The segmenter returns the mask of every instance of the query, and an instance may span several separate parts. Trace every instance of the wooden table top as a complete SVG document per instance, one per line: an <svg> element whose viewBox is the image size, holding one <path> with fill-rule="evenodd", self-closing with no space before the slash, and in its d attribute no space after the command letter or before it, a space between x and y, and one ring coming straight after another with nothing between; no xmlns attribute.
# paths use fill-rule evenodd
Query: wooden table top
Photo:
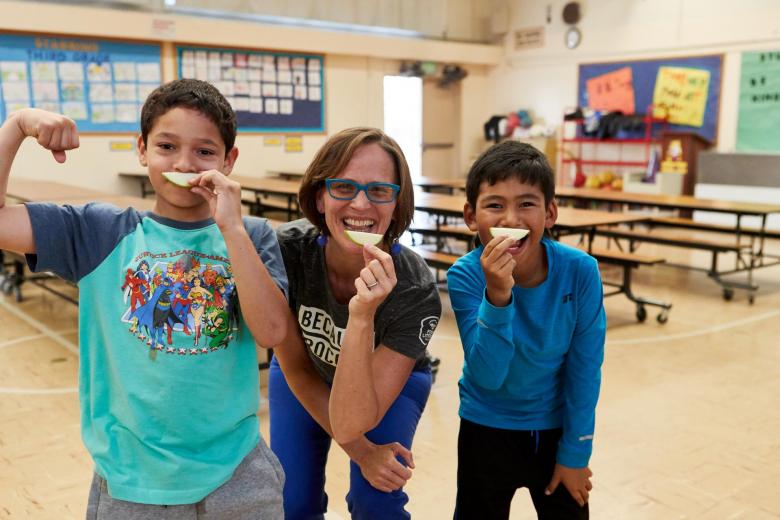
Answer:
<svg viewBox="0 0 780 520"><path fill-rule="evenodd" d="M425 188L452 188L465 189L466 179L464 178L443 178L423 176L413 178L413 184Z"/></svg>
<svg viewBox="0 0 780 520"><path fill-rule="evenodd" d="M41 201L56 201L67 198L74 197L80 198L85 197L94 197L104 195L107 193L99 191L60 182L47 180L39 180L13 177L9 179L7 191L7 196L20 202Z"/></svg>
<svg viewBox="0 0 780 520"><path fill-rule="evenodd" d="M772 204L706 199L684 195L675 196L669 195L635 193L595 189L566 187L556 187L556 197L563 199L573 199L603 202L638 204L649 206L679 209L699 210L726 213L752 215L766 215L772 213L780 213L780 205Z"/></svg>
<svg viewBox="0 0 780 520"><path fill-rule="evenodd" d="M297 195L300 188L300 180L287 180L271 177L256 177L241 175L231 175L230 178L241 184L242 189L258 192L291 196L292 195Z"/></svg>
<svg viewBox="0 0 780 520"><path fill-rule="evenodd" d="M80 205L92 202L101 202L111 204L121 208L133 207L142 211L153 209L155 200L151 198L147 199L131 196L113 194L62 183L54 181L10 178L8 187L7 196L20 203L29 202L51 202L61 205L67 204L74 205Z"/></svg>
<svg viewBox="0 0 780 520"><path fill-rule="evenodd" d="M121 177L134 178L144 178L144 179L148 178L148 172L144 171L132 171L128 172L120 172L117 174Z"/></svg>
<svg viewBox="0 0 780 520"><path fill-rule="evenodd" d="M99 202L113 205L123 209L131 207L140 211L150 211L154 209L155 199L151 198L145 198L123 195L101 195L96 197L75 197L51 201L61 205L65 204L74 205L81 205L93 202Z"/></svg>
<svg viewBox="0 0 780 520"><path fill-rule="evenodd" d="M559 207L556 227L571 229L578 229L591 228L596 226L645 221L649 218L648 216L621 212L615 212ZM466 199L465 195L451 195L431 193L424 193L416 192L415 197L415 206L417 210L452 216L462 216Z"/></svg>

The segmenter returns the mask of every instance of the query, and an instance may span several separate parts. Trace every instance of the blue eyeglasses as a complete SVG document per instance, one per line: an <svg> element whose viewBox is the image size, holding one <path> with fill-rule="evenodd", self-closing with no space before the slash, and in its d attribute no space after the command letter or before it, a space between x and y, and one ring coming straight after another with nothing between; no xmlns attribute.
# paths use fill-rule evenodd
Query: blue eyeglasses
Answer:
<svg viewBox="0 0 780 520"><path fill-rule="evenodd" d="M364 191L369 201L381 204L394 202L401 187L395 184L378 182L372 182L365 184L361 184L349 179L330 178L325 180L326 187L329 194L332 198L339 200L351 200L355 198L360 191Z"/></svg>

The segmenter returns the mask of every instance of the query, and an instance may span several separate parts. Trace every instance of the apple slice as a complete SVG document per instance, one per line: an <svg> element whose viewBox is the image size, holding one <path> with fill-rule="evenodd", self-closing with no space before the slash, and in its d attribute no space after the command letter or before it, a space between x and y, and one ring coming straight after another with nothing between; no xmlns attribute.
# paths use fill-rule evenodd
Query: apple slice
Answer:
<svg viewBox="0 0 780 520"><path fill-rule="evenodd" d="M198 173L171 172L170 172L162 172L162 175L170 182L178 186L188 189L192 187L189 183L191 179L199 175Z"/></svg>
<svg viewBox="0 0 780 520"><path fill-rule="evenodd" d="M355 243L362 246L367 245L376 245L380 243L383 239L383 235L374 233L364 232L349 230L344 230L349 239Z"/></svg>
<svg viewBox="0 0 780 520"><path fill-rule="evenodd" d="M529 234L529 230L525 229L514 228L498 227L491 227L490 230L491 234L494 238L498 236L506 236L514 239L519 241Z"/></svg>

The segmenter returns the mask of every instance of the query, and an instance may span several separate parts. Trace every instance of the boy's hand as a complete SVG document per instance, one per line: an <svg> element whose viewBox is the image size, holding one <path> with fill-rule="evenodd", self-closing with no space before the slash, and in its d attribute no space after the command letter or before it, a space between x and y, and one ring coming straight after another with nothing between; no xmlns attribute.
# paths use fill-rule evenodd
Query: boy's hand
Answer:
<svg viewBox="0 0 780 520"><path fill-rule="evenodd" d="M223 231L235 226L243 227L241 208L241 187L239 183L232 180L217 170L210 170L189 181L193 192L200 195L208 201L212 215L219 228Z"/></svg>
<svg viewBox="0 0 780 520"><path fill-rule="evenodd" d="M363 255L366 266L361 270L360 275L354 282L358 292L351 299L349 303L349 310L350 316L362 317L366 318L372 317L376 309L393 289L397 282L392 256L374 245L365 245L363 249Z"/></svg>
<svg viewBox="0 0 780 520"><path fill-rule="evenodd" d="M366 440L366 445L357 459L353 458L358 465L364 478L376 489L383 492L390 492L402 488L412 476L412 471L408 468L414 468L412 453L399 443L395 442L383 445L376 445ZM397 457L401 457L405 461L406 466L398 461Z"/></svg>
<svg viewBox="0 0 780 520"><path fill-rule="evenodd" d="M509 247L516 243L515 239L503 236L499 236L492 239L485 247L480 260L485 276L487 284L487 297L491 304L498 307L506 306L511 298L511 291L515 283L512 275L516 262L507 251Z"/></svg>
<svg viewBox="0 0 780 520"><path fill-rule="evenodd" d="M581 507L588 502L589 496L592 486L590 479L592 472L588 467L580 468L572 468L564 466L560 464L556 464L551 481L545 491L545 495L551 495L561 482Z"/></svg>
<svg viewBox="0 0 780 520"><path fill-rule="evenodd" d="M42 147L51 151L56 161L63 164L67 158L64 151L79 148L79 137L75 122L65 116L39 109L30 108L21 110L13 114L22 133L27 137L35 137Z"/></svg>

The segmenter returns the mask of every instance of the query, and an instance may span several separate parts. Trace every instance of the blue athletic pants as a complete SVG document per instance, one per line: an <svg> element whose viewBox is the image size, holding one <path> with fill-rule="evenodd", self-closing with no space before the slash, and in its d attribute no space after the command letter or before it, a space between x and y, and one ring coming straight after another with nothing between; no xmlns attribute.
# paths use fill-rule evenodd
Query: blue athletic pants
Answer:
<svg viewBox="0 0 780 520"><path fill-rule="evenodd" d="M284 499L285 519L290 520L322 520L327 509L328 498L324 490L325 482L325 469L331 438L308 413L292 393L275 358L271 363L269 373L270 430L271 448L279 459L285 472ZM390 407L379 425L365 436L372 442L379 445L398 442L410 450L416 428L430 393L432 382L430 370L413 372L396 400ZM409 498L401 489L387 494L375 489L363 478L358 465L350 460L350 489L346 497L348 508L354 520L408 519L411 515L403 509Z"/></svg>

